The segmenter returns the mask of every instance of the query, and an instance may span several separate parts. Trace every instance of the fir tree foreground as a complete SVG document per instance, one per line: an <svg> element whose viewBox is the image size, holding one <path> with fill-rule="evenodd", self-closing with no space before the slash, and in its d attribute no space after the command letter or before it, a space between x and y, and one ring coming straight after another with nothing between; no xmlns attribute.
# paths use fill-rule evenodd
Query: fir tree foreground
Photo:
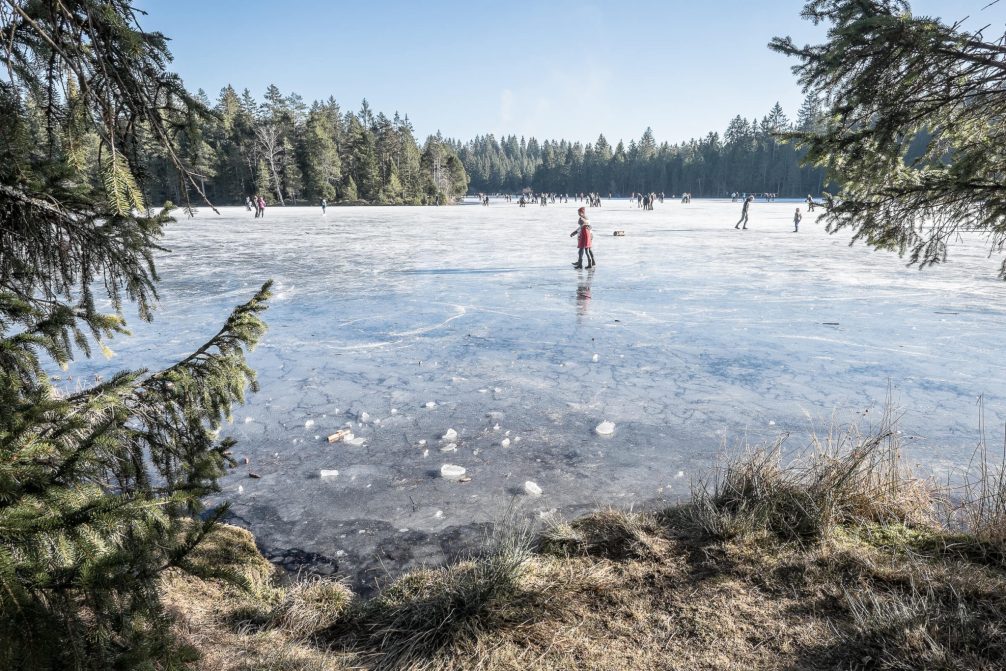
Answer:
<svg viewBox="0 0 1006 671"><path fill-rule="evenodd" d="M201 189L178 153L178 138L203 111L164 66L170 58L162 35L142 32L131 4L122 0L3 0L0 4L0 56L8 78L0 80L0 669L173 668L192 655L173 642L156 585L166 567L191 567L188 557L224 511L202 511L201 496L214 491L228 461L229 442L217 440L217 430L256 379L244 356L266 329L260 315L270 294L268 284L232 313L221 329L187 358L160 372L122 371L106 381L78 380L76 389L53 387L49 376L81 354L88 356L113 336L125 334L124 305L135 304L142 319L151 319L158 280L153 261L171 206L153 214L146 211L141 153L153 147L174 164L184 194Z"/></svg>
<svg viewBox="0 0 1006 671"><path fill-rule="evenodd" d="M1001 149L1006 136L1002 115L1006 109L1006 37L989 40L982 33L963 30L959 24L948 25L931 18L914 16L905 0L813 0L805 5L803 17L830 26L826 43L799 47L789 38L774 38L769 47L801 61L793 68L805 90L829 102L819 128L788 134L808 152L808 161L826 169L830 180L841 185L825 218L829 232L850 229L855 240L908 255L910 263L923 267L946 261L948 245L962 231L976 231L988 237L992 252L1000 251L1006 241L1006 160ZM999 273L1006 280L1006 260Z"/></svg>

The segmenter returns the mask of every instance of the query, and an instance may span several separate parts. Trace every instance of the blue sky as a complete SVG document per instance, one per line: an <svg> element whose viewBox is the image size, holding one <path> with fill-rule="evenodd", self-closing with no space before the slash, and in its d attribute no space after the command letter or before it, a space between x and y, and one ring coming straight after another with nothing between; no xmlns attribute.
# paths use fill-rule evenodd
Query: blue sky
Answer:
<svg viewBox="0 0 1006 671"><path fill-rule="evenodd" d="M793 118L803 98L786 58L765 47L774 35L791 35L799 43L818 41L824 30L800 19L801 0L746 0L585 2L576 0L494 2L358 0L354 2L310 0L137 0L136 6L149 12L142 24L146 30L158 30L172 38L173 66L192 90L204 88L212 100L227 83L251 90L259 99L270 82L309 101L334 95L344 109L357 109L365 96L376 111L408 113L420 137L436 131L462 139L485 133L594 140L602 131L610 141L638 138L649 125L659 140L677 141L724 129L732 116L762 117L777 100ZM950 22L970 15L969 26L992 24L991 32L1003 32L1006 10L1001 3L983 10L990 0L926 0L912 3L915 14L939 16Z"/></svg>

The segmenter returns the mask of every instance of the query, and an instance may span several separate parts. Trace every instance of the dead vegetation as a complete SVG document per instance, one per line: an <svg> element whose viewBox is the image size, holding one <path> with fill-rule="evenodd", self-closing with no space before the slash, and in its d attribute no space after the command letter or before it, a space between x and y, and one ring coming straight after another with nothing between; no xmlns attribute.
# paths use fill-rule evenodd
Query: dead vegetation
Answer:
<svg viewBox="0 0 1006 671"><path fill-rule="evenodd" d="M165 583L166 598L175 606L178 630L202 656L197 668L210 670L441 669L527 670L532 669L1006 669L1006 473L982 444L958 488L939 487L915 477L903 464L897 430L888 414L877 431L865 436L850 430L813 438L809 447L786 460L780 443L731 461L709 482L695 484L693 502L670 510L651 512L604 511L572 521L551 518L539 531L512 509L493 529L480 553L454 565L412 572L369 601L357 600L341 583L314 578L281 584L246 532L224 526L200 558L243 575L245 587L174 573Z"/></svg>

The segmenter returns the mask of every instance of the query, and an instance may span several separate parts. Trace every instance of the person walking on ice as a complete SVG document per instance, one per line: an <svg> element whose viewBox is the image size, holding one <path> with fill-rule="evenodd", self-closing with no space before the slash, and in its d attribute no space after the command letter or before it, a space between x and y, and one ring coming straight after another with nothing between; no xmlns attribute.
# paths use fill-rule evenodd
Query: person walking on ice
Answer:
<svg viewBox="0 0 1006 671"><path fill-rule="evenodd" d="M793 232L799 232L799 225L802 220L802 215L799 207L797 207L795 211L794 218L793 217L794 228Z"/></svg>
<svg viewBox="0 0 1006 671"><path fill-rule="evenodd" d="M587 216L585 207L580 207L578 211L579 219L578 224L578 228L571 233L569 237L578 236L578 261L573 263L574 268L579 269L583 268L583 259L585 252L587 257L587 264L586 268L590 268L596 265L592 251L592 236L591 227Z"/></svg>
<svg viewBox="0 0 1006 671"><path fill-rule="evenodd" d="M735 229L741 228L741 224L743 224L743 229L746 230L748 221L749 207L754 198L751 194L745 198L742 208L742 213L740 221L735 225Z"/></svg>
<svg viewBox="0 0 1006 671"><path fill-rule="evenodd" d="M327 214L326 213L327 207L327 200L328 199L322 198L320 203L323 215Z"/></svg>

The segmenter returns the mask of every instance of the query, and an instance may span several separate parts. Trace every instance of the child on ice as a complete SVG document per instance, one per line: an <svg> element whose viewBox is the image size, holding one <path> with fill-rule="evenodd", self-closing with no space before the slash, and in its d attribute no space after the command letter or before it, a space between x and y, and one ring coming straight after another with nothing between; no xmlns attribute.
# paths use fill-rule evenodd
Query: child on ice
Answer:
<svg viewBox="0 0 1006 671"><path fill-rule="evenodd" d="M802 220L802 216L799 206L795 212L793 220L794 228L793 232L798 232L799 228L799 225Z"/></svg>
<svg viewBox="0 0 1006 671"><path fill-rule="evenodd" d="M579 219L578 228L571 233L569 237L578 236L578 261L573 263L574 268L579 269L583 268L583 258L585 252L586 254L588 263L586 267L588 269L596 265L592 251L592 234L590 225L587 217L585 208L581 207L578 211Z"/></svg>

